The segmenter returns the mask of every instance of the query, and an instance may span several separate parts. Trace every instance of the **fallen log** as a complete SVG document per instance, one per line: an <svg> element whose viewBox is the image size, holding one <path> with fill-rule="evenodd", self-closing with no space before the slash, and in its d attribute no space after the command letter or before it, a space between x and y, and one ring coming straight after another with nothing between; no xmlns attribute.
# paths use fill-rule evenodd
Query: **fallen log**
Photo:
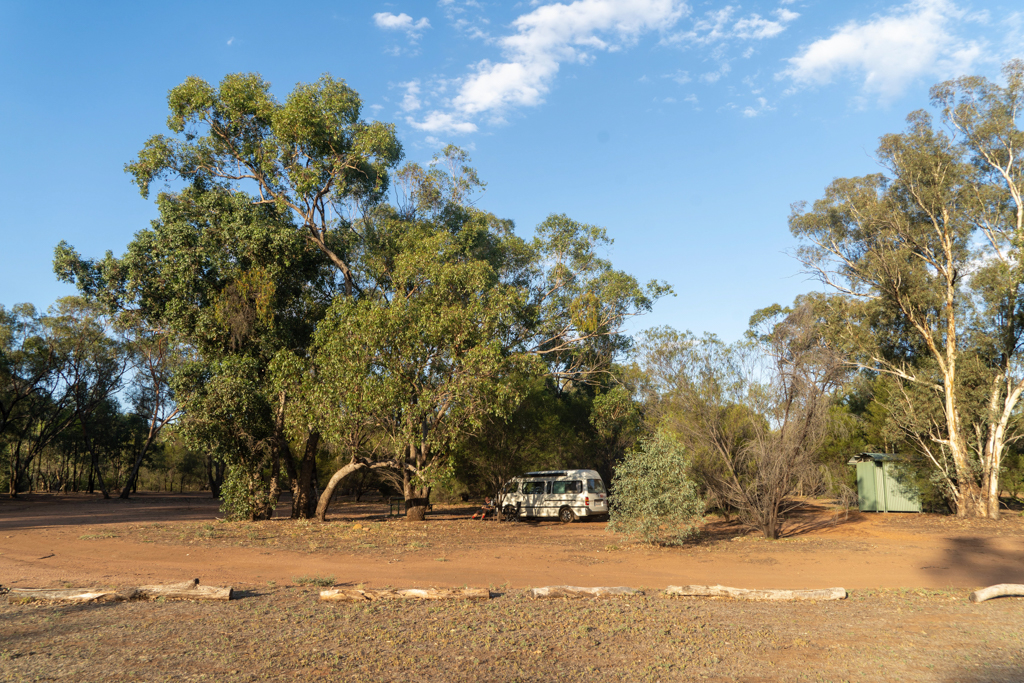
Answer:
<svg viewBox="0 0 1024 683"><path fill-rule="evenodd" d="M687 586L668 586L666 593L670 595L688 596L727 597L739 599L787 601L800 600L840 600L847 598L847 591L842 587L823 589L801 590L774 590L770 589L754 590L727 587L719 585L713 586L689 585Z"/></svg>
<svg viewBox="0 0 1024 683"><path fill-rule="evenodd" d="M549 586L530 589L527 594L533 598L560 598L589 597L602 597L628 595L636 594L637 590L627 587L588 587L566 586Z"/></svg>
<svg viewBox="0 0 1024 683"><path fill-rule="evenodd" d="M68 602L88 602L106 600L119 600L124 598L115 591L106 591L94 588L48 589L11 588L8 594L10 600L26 600L30 601L41 600L56 600Z"/></svg>
<svg viewBox="0 0 1024 683"><path fill-rule="evenodd" d="M53 589L38 589L10 588L9 599L22 600L52 600L70 602L114 601L140 599L152 599L160 597L211 600L231 600L234 591L231 587L200 586L198 578L189 581L173 584L143 586L117 591L91 588Z"/></svg>
<svg viewBox="0 0 1024 683"><path fill-rule="evenodd" d="M1024 584L998 584L972 592L969 598L970 602L975 603L979 603L993 598L1015 596L1024 597Z"/></svg>
<svg viewBox="0 0 1024 683"><path fill-rule="evenodd" d="M211 600L231 600L233 596L233 588L199 585L199 578L188 581L174 584L141 586L135 589L139 597L151 599L160 597Z"/></svg>
<svg viewBox="0 0 1024 683"><path fill-rule="evenodd" d="M437 600L454 599L485 600L490 599L490 590L483 588L466 588L464 589L410 589L388 590L331 589L320 592L320 600L325 601L354 602L369 602L390 599L406 599Z"/></svg>

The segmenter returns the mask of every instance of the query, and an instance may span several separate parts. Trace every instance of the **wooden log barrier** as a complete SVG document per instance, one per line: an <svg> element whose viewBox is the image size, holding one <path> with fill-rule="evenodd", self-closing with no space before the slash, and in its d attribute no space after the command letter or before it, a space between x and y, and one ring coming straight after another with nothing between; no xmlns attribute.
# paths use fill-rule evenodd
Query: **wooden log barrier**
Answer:
<svg viewBox="0 0 1024 683"><path fill-rule="evenodd" d="M629 595L637 594L637 590L627 587L588 587L566 586L550 586L530 589L527 594L533 598L564 598L587 597L603 597Z"/></svg>
<svg viewBox="0 0 1024 683"><path fill-rule="evenodd" d="M141 586L135 589L137 597L153 599L158 597L212 600L232 600L234 590L230 587L203 586L199 584L199 579L192 580L174 584Z"/></svg>
<svg viewBox="0 0 1024 683"><path fill-rule="evenodd" d="M229 587L201 586L198 578L174 584L140 586L119 591L90 588L55 589L39 589L11 588L9 594L10 599L19 600L52 600L70 602L114 601L140 599L152 599L160 597L206 600L230 600L233 596L233 589Z"/></svg>
<svg viewBox="0 0 1024 683"><path fill-rule="evenodd" d="M462 589L409 589L387 590L332 589L320 591L320 600L325 601L352 602L368 602L391 599L443 600L450 599L487 600L491 597L489 590L484 588L466 588Z"/></svg>
<svg viewBox="0 0 1024 683"><path fill-rule="evenodd" d="M727 597L739 599L787 601L800 600L840 600L848 597L845 589L840 587L824 589L802 590L773 590L769 589L753 590L734 588L719 585L713 586L689 585L687 586L668 586L666 593L670 595L688 596Z"/></svg>
<svg viewBox="0 0 1024 683"><path fill-rule="evenodd" d="M1024 584L998 584L972 592L969 598L970 602L975 603L979 603L993 598L1015 596L1024 597Z"/></svg>
<svg viewBox="0 0 1024 683"><path fill-rule="evenodd" d="M119 600L125 598L114 591L91 588L53 589L11 588L8 594L10 600L52 600L70 602L85 602Z"/></svg>

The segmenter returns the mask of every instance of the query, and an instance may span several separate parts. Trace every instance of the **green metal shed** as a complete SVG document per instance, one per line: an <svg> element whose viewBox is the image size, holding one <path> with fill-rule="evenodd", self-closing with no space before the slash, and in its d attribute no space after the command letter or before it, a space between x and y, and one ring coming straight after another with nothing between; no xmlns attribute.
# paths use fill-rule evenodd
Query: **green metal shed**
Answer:
<svg viewBox="0 0 1024 683"><path fill-rule="evenodd" d="M847 463L856 465L859 511L884 512L922 512L921 495L905 468L901 466L900 457L892 454L860 453L851 458Z"/></svg>

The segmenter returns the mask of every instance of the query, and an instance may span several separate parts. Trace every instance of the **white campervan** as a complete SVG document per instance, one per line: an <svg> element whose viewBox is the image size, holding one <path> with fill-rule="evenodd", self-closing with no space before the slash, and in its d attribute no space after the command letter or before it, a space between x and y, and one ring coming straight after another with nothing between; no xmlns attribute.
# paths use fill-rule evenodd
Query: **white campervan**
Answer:
<svg viewBox="0 0 1024 683"><path fill-rule="evenodd" d="M506 518L556 518L565 524L580 518L607 517L609 511L607 490L600 475L595 470L565 470L555 471L529 472L513 479L502 489L501 508Z"/></svg>

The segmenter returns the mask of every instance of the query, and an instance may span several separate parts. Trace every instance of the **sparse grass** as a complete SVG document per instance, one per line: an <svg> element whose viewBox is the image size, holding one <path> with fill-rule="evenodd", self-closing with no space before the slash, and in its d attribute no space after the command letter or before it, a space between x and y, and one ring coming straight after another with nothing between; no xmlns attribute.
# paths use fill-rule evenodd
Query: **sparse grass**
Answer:
<svg viewBox="0 0 1024 683"><path fill-rule="evenodd" d="M312 577L308 576L293 577L292 581L299 585L309 585L326 588L334 585L335 579L333 575L323 577L317 576Z"/></svg>
<svg viewBox="0 0 1024 683"><path fill-rule="evenodd" d="M111 531L105 531L94 534L89 534L83 535L78 538L81 540L94 540L116 538L119 536Z"/></svg>
<svg viewBox="0 0 1024 683"><path fill-rule="evenodd" d="M25 605L0 601L0 680L100 680L109 677L111 659L128 662L124 675L136 680L284 680L302 670L323 681L355 680L419 683L429 681L549 681L575 683L599 679L638 681L854 681L877 680L883 664L885 679L906 682L1023 680L1024 634L1019 627L1020 601L993 601L981 609L968 603L962 590L957 603L916 591L879 591L869 600L811 604L663 598L659 594L600 600L531 600L516 588L490 601L391 601L366 604L320 603L306 591L277 590L230 603L175 601L72 606L41 603ZM877 638L878 623L887 623L901 606L899 638ZM339 638L339 633L358 634L358 650ZM98 638L83 638L82 633L104 634Z"/></svg>

